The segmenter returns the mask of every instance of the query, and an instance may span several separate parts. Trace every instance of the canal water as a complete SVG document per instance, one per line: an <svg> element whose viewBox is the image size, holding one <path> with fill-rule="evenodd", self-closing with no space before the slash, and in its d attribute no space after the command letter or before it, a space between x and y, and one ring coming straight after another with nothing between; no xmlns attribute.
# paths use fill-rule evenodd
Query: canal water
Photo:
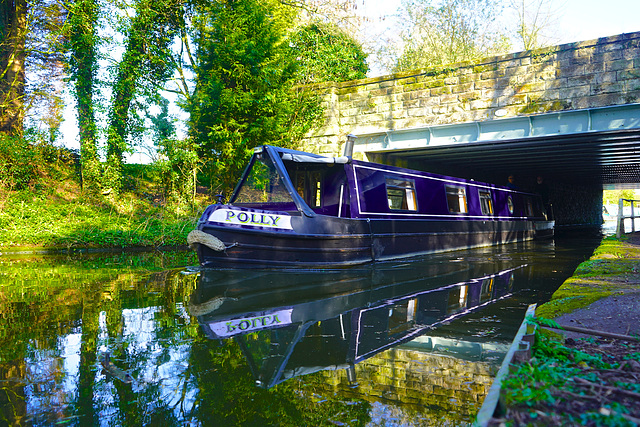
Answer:
<svg viewBox="0 0 640 427"><path fill-rule="evenodd" d="M600 236L578 236L451 253L335 271L243 271L198 269L193 252L52 255L0 254L0 425L112 425L299 426L306 425L381 426L464 425L472 422L530 303L543 303L600 242Z"/></svg>

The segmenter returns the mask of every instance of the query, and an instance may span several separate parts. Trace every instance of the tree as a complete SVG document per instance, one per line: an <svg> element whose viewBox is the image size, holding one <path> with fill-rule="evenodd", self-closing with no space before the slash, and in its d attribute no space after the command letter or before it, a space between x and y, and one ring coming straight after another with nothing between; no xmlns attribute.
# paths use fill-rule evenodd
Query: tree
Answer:
<svg viewBox="0 0 640 427"><path fill-rule="evenodd" d="M244 0L223 0L199 5L194 23L195 29L194 39L198 58L194 68L196 76L196 89L189 106L191 135L200 148L200 154L208 163L207 173L217 190L228 192L233 188L254 147L263 144L290 146L298 142L319 118L321 112L319 102L312 94L296 88L298 65L289 48L285 35L295 16L295 10L276 1Z"/></svg>
<svg viewBox="0 0 640 427"><path fill-rule="evenodd" d="M430 0L405 0L401 14L406 26L401 35L401 43L390 52L394 63L393 70L398 71L420 68L438 66L477 59L485 56L506 52L510 46L504 31L496 29L496 19L501 10L494 0L444 0L437 2Z"/></svg>
<svg viewBox="0 0 640 427"><path fill-rule="evenodd" d="M68 31L67 38L68 62L70 78L74 83L79 131L81 164L81 180L83 188L94 194L98 191L101 172L101 165L98 157L95 113L93 109L95 84L97 69L97 48L98 44L97 25L99 9L96 0L76 0L70 7L67 25Z"/></svg>
<svg viewBox="0 0 640 427"><path fill-rule="evenodd" d="M0 132L9 135L21 135L23 130L24 113L25 70L27 22L27 0L3 0L0 4Z"/></svg>
<svg viewBox="0 0 640 427"><path fill-rule="evenodd" d="M603 205L618 205L619 199L623 198L629 200L639 199L636 195L638 191L631 189L623 189L619 190L605 190L603 193ZM624 206L630 206L630 202L624 202Z"/></svg>
<svg viewBox="0 0 640 427"><path fill-rule="evenodd" d="M58 128L62 120L61 84L62 80L61 39L65 12L59 0L7 0L0 3L0 132L11 135L23 135L25 123L35 130L35 123L45 123L49 130L49 140L55 137ZM30 117L26 114L30 110L34 112Z"/></svg>
<svg viewBox="0 0 640 427"><path fill-rule="evenodd" d="M318 21L300 28L290 37L289 43L295 57L299 63L299 73L298 82L303 83L313 83L329 81L345 81L365 78L368 68L366 61L366 55L357 41L334 24L320 22Z"/></svg>
<svg viewBox="0 0 640 427"><path fill-rule="evenodd" d="M511 0L510 8L517 14L517 27L515 31L517 40L522 43L523 50L531 50L544 47L550 44L554 41L554 31L557 27L555 24L557 15L557 11L553 9L552 0Z"/></svg>

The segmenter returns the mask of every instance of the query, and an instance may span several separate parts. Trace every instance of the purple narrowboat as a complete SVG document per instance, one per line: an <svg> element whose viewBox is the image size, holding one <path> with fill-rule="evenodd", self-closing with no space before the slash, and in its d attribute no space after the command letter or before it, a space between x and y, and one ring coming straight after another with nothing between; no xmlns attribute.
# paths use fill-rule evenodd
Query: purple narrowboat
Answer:
<svg viewBox="0 0 640 427"><path fill-rule="evenodd" d="M265 145L256 148L248 166L227 205L220 203L207 207L194 230L188 236L188 243L196 248L200 264L205 267L312 268L347 266L438 252L501 244L553 236L555 222L548 219L539 196L490 184L351 159L349 155L335 158Z"/></svg>

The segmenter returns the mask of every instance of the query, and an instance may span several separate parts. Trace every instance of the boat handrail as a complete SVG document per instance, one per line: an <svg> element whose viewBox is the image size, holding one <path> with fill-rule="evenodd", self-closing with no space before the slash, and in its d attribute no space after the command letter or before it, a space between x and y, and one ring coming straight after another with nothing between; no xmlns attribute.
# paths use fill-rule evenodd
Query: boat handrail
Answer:
<svg viewBox="0 0 640 427"><path fill-rule="evenodd" d="M320 157L304 155L291 153L287 153L283 152L281 156L282 160L288 161L292 161L298 163L312 163L335 164L344 164L348 163L350 159L344 156L338 157Z"/></svg>

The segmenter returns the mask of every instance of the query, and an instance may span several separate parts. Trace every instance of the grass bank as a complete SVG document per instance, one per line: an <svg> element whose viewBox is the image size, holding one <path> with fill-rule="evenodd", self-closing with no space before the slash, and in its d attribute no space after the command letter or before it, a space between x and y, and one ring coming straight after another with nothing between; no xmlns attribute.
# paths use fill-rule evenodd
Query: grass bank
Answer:
<svg viewBox="0 0 640 427"><path fill-rule="evenodd" d="M572 277L566 280L553 295L551 300L536 309L536 316L552 319L573 311L587 306L600 299L616 294L621 294L639 285L638 274L640 270L640 248L626 236L617 239L614 235L604 239L594 252L590 259L580 264L575 271Z"/></svg>
<svg viewBox="0 0 640 427"><path fill-rule="evenodd" d="M126 192L117 197L86 197L81 191L75 171L66 167L50 171L39 179L37 184L18 191L0 190L0 249L5 251L31 249L117 248L171 246L186 245L186 235L193 229L202 210L212 200L200 195L192 205L172 206L165 203L161 190L154 179L152 168L141 165L128 165Z"/></svg>

